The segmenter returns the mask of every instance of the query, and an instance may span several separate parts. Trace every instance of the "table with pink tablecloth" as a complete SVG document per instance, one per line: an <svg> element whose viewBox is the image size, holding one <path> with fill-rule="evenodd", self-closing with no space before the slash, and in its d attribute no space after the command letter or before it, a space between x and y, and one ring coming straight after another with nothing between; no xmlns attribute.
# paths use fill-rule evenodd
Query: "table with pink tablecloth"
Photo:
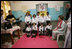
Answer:
<svg viewBox="0 0 72 49"><path fill-rule="evenodd" d="M20 27L18 26L12 26L12 28L5 30L9 32L6 32L12 34L14 32L12 31L19 30L20 30Z"/></svg>

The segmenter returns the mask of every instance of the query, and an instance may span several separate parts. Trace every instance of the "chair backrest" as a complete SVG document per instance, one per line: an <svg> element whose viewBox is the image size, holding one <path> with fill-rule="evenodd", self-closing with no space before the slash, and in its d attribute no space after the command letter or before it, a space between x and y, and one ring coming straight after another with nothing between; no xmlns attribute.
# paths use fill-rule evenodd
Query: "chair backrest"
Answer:
<svg viewBox="0 0 72 49"><path fill-rule="evenodd" d="M68 27L66 23L65 28L64 36L65 34L66 36L67 29Z"/></svg>

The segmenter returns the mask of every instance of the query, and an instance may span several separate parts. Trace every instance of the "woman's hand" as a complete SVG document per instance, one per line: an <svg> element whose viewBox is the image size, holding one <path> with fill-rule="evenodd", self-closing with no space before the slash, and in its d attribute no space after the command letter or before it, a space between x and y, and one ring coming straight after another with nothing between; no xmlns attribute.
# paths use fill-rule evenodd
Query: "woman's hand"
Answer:
<svg viewBox="0 0 72 49"><path fill-rule="evenodd" d="M55 31L56 31L56 29L52 30Z"/></svg>

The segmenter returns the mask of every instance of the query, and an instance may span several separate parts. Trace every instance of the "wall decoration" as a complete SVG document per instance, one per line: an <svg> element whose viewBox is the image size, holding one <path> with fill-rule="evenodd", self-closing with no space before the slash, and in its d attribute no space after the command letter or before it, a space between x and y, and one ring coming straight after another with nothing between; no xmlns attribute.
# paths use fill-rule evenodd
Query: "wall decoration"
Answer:
<svg viewBox="0 0 72 49"><path fill-rule="evenodd" d="M41 11L48 11L47 7L48 9L48 4L46 3L40 3L42 4L38 4L37 3L36 8L38 12Z"/></svg>
<svg viewBox="0 0 72 49"><path fill-rule="evenodd" d="M60 11L60 6L58 5L55 6L56 11Z"/></svg>
<svg viewBox="0 0 72 49"><path fill-rule="evenodd" d="M40 16L43 12L46 17L46 12L48 12L48 3L40 3L42 4L37 4L36 7L36 12L40 12Z"/></svg>

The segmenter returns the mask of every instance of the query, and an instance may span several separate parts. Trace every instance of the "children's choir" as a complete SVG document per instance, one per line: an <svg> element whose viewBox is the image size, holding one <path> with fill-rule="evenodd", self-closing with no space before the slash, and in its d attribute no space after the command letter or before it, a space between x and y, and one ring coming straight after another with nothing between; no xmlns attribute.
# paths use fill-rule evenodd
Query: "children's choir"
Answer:
<svg viewBox="0 0 72 49"><path fill-rule="evenodd" d="M30 13L26 13L25 19L25 23L26 25L25 29L24 29L27 34L27 37L30 37L32 34L32 38L37 36L38 33L40 35L38 36L43 35L47 35L47 34L51 36L52 36L52 26L50 22L51 18L49 15L48 11L47 13L47 17L46 15L45 17L43 12L40 17L40 13L38 12L37 12L37 15L33 14L33 17L28 14ZM32 19L31 20L31 18L32 18Z"/></svg>

